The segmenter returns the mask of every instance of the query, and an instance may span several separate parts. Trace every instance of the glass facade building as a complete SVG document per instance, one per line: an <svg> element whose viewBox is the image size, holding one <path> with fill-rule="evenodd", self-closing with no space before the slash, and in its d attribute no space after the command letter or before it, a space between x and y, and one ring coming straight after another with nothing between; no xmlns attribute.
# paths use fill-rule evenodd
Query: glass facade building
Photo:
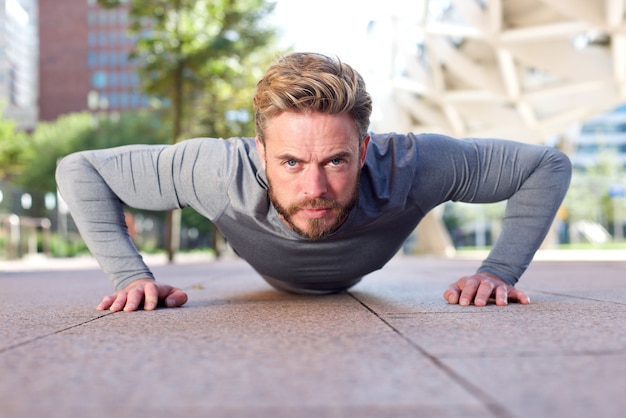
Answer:
<svg viewBox="0 0 626 418"><path fill-rule="evenodd" d="M119 7L112 9L101 8L95 0L40 0L40 7L42 19L40 26L41 44L40 52L42 61L40 67L41 81L41 120L53 120L61 114L86 110L96 113L112 113L141 108L149 105L149 99L140 93L140 81L136 71L136 64L128 58L137 41L128 34L128 6L124 3Z"/></svg>
<svg viewBox="0 0 626 418"><path fill-rule="evenodd" d="M15 120L20 129L32 129L37 122L37 79L38 49L37 26L37 0L0 0L0 102L3 109L3 116Z"/></svg>

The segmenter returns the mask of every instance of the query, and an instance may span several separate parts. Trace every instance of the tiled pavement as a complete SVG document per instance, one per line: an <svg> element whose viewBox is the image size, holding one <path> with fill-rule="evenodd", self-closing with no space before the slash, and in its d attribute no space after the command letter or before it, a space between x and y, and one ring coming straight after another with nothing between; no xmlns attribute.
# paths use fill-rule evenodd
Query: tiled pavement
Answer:
<svg viewBox="0 0 626 418"><path fill-rule="evenodd" d="M461 307L446 304L441 295L449 283L477 268L478 260L422 257L399 257L346 293L329 296L299 296L280 293L267 286L242 260L228 260L156 265L154 269L160 280L184 288L191 298L185 308L113 314L94 310L101 296L112 291L109 281L90 262L78 267L58 262L0 272L0 417L351 417L625 417L626 402L626 261L535 261L518 286L530 294L532 305Z"/></svg>

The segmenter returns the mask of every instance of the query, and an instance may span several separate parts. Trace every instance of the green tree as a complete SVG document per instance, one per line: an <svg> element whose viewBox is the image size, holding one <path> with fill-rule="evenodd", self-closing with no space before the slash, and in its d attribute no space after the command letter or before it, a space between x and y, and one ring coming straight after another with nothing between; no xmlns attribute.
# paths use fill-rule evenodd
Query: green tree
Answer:
<svg viewBox="0 0 626 418"><path fill-rule="evenodd" d="M168 143L167 133L163 124L155 114L147 111L140 111L120 114L119 118L111 119L107 118L97 119L88 113L77 113L60 116L57 120L49 122L40 122L34 130L21 145L20 163L29 169L22 170L15 176L14 181L25 188L42 192L54 192L56 188L54 173L59 159L73 152L90 149L98 149L137 143L154 144Z"/></svg>
<svg viewBox="0 0 626 418"><path fill-rule="evenodd" d="M171 120L171 142L176 142L186 136L192 136L196 132L203 134L201 127L214 127L207 134L214 134L227 113L213 107L217 103L204 99L207 91L223 98L226 82L235 87L240 83L247 85L250 69L246 64L254 62L253 58L273 44L276 36L275 29L269 26L265 20L273 10L275 4L260 0L131 0L129 13L131 24L131 31L137 37L137 47L131 58L136 59L144 93L160 98L164 101ZM180 211L168 213L168 237L166 241L168 256L171 261L176 250ZM236 104L235 98L241 97L242 90L231 89L231 110L243 112ZM98 0L103 7L117 7L122 3L118 0ZM205 106L204 120L198 124L196 118L203 102ZM233 118L229 122L245 124L250 120ZM231 134L225 129L220 129L225 137Z"/></svg>
<svg viewBox="0 0 626 418"><path fill-rule="evenodd" d="M8 181L21 172L25 166L24 162L29 149L28 145L29 139L24 133L17 130L16 125L13 121L6 119L2 117L4 106L0 106L0 181L4 180Z"/></svg>
<svg viewBox="0 0 626 418"><path fill-rule="evenodd" d="M260 70L267 68L274 57L266 54L251 54L232 65L239 70L228 78L207 76L211 88L204 93L192 111L193 117L190 127L191 136L227 137L238 136L255 136L254 115L252 100L257 81L261 77ZM245 71L246 68L260 69L258 71Z"/></svg>
<svg viewBox="0 0 626 418"><path fill-rule="evenodd" d="M609 231L615 230L615 208L623 203L610 195L610 189L616 185L626 185L626 172L618 158L618 154L616 150L607 149L600 152L597 163L583 170L574 170L571 185L564 203L567 209L570 222L582 221L595 221Z"/></svg>
<svg viewBox="0 0 626 418"><path fill-rule="evenodd" d="M87 114L71 114L63 116L52 122L40 122L30 136L30 140L24 148L24 156L23 163L29 168L21 172L15 178L15 182L27 189L45 192L57 190L54 176L57 160L63 156L80 149L89 143L93 130L91 117Z"/></svg>

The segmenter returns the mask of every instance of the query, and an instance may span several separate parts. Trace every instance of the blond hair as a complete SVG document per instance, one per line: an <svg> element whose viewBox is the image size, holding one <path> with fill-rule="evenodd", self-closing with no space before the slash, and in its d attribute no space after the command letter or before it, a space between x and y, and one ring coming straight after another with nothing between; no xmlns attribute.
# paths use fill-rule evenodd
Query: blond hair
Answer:
<svg viewBox="0 0 626 418"><path fill-rule="evenodd" d="M264 136L267 120L285 111L298 112L319 112L329 114L338 114L346 112L351 115L354 121L361 141L366 137L372 108L371 96L366 91L364 81L360 74L351 67L337 59L316 53L292 53L281 58L270 67L258 83L254 100L257 137L265 144Z"/></svg>

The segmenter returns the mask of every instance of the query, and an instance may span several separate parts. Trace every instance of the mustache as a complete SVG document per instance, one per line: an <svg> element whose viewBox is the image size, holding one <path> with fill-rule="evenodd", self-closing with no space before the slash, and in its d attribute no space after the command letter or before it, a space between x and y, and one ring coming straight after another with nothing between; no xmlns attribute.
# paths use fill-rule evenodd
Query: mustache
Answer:
<svg viewBox="0 0 626 418"><path fill-rule="evenodd" d="M327 209L332 209L336 210L341 209L341 205L337 201L332 199L318 198L309 198L301 200L301 201L291 205L287 209L287 214L292 215L300 210L305 208L310 209L318 209L322 208Z"/></svg>

